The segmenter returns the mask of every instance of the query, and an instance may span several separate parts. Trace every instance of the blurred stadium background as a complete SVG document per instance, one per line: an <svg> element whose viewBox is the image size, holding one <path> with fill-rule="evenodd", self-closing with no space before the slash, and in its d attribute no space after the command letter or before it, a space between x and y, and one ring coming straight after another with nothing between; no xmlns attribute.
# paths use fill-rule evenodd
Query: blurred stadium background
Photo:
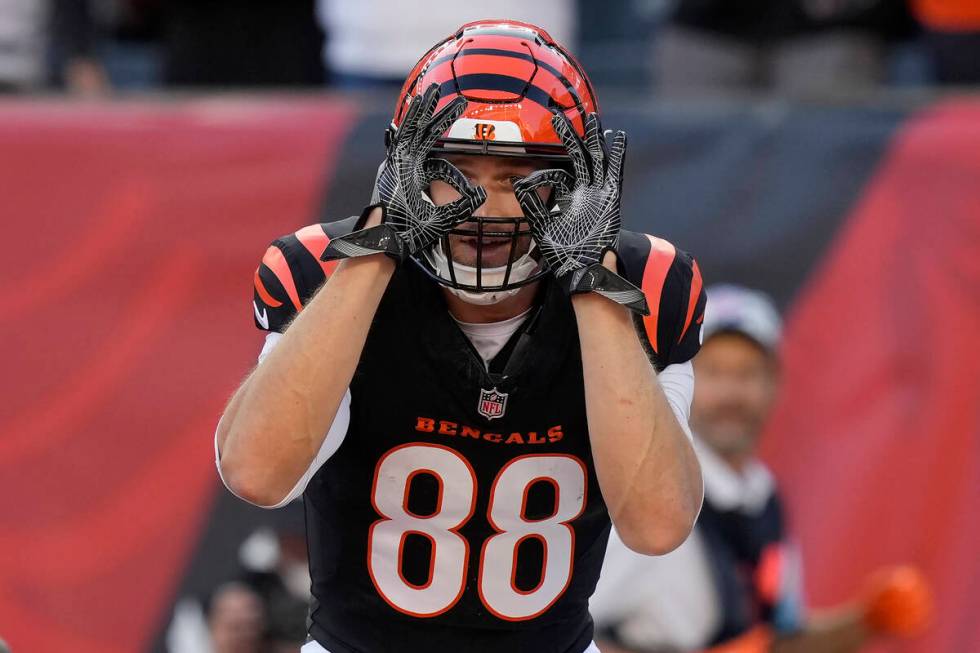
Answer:
<svg viewBox="0 0 980 653"><path fill-rule="evenodd" d="M15 653L182 651L174 614L191 623L219 586L240 579L282 596L303 527L292 513L253 510L222 490L213 466L212 434L225 400L254 361L263 338L252 326L251 277L269 240L310 222L348 216L366 204L400 76L430 44L470 18L526 16L518 2L402 3L376 1L0 0L0 206L6 243L0 309L3 325L0 421L0 633ZM555 1L539 2L540 23L579 54L598 85L606 124L630 133L624 213L626 227L662 235L698 257L706 280L737 282L770 292L788 317L783 392L762 449L782 484L804 553L809 603L829 606L852 597L866 575L883 565L912 562L927 572L938 599L934 624L921 638L877 647L895 653L968 653L980 651L980 403L980 93L980 4L964 0L816 0L724 3L653 0ZM751 49L747 71L725 71L717 58L729 47Z"/></svg>

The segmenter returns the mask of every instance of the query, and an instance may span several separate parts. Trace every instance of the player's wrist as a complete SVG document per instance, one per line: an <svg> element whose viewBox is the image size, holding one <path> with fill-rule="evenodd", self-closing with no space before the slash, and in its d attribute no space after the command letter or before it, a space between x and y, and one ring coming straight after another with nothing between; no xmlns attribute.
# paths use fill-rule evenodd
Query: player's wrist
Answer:
<svg viewBox="0 0 980 653"><path fill-rule="evenodd" d="M602 263L595 263L567 272L556 279L562 290L574 300L578 297L600 297L605 301L611 302L642 315L649 315L649 309L643 291L616 273L615 256L609 257L607 251Z"/></svg>
<svg viewBox="0 0 980 653"><path fill-rule="evenodd" d="M617 268L618 257L614 249L607 249L603 256L601 262L604 267L614 273L618 273Z"/></svg>
<svg viewBox="0 0 980 653"><path fill-rule="evenodd" d="M385 276L387 278L393 275L398 265L396 260L384 252L376 252L376 253L364 256L342 259L339 263L337 270L333 276L342 271L346 271L367 274L373 274Z"/></svg>
<svg viewBox="0 0 980 653"><path fill-rule="evenodd" d="M367 206L362 212L355 231L331 240L321 257L323 262L353 258L373 257L378 254L386 254L397 266L404 262L412 253L404 235L385 220L386 210L382 203L376 203Z"/></svg>
<svg viewBox="0 0 980 653"><path fill-rule="evenodd" d="M381 224L384 214L382 206L379 204L375 204L367 207L365 210L367 214L363 224L362 228L368 228L377 226Z"/></svg>
<svg viewBox="0 0 980 653"><path fill-rule="evenodd" d="M615 324L632 324L631 311L628 307L608 299L597 293L590 292L572 294L570 299L580 331L588 331L597 330L604 333Z"/></svg>

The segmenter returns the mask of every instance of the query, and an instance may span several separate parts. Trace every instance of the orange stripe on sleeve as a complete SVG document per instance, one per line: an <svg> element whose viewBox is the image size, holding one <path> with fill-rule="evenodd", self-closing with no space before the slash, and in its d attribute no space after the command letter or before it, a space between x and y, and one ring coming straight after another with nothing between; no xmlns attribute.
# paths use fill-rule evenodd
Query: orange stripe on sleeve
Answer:
<svg viewBox="0 0 980 653"><path fill-rule="evenodd" d="M257 293L264 303L271 308L276 308L282 305L282 303L273 297L266 288L262 280L259 272L261 268L256 268L254 279L254 285Z"/></svg>
<svg viewBox="0 0 980 653"><path fill-rule="evenodd" d="M657 338L660 298L667 275L676 255L676 251L673 245L668 241L647 235L651 243L651 248L646 263L641 284L641 288L646 296L651 313L643 319L646 334L654 352L659 353L657 349Z"/></svg>
<svg viewBox="0 0 980 653"><path fill-rule="evenodd" d="M339 263L339 260L324 262L319 259L329 244L330 239L319 224L315 224L303 228L295 232L295 236L306 249L319 263L326 277L329 277Z"/></svg>
<svg viewBox="0 0 980 653"><path fill-rule="evenodd" d="M302 309L298 294L291 270L281 250L273 244L267 250L262 261L277 277L297 311Z"/></svg>
<svg viewBox="0 0 980 653"><path fill-rule="evenodd" d="M685 324L676 342L680 343L686 334L691 324L693 317L703 285L702 277L696 261L693 261L693 271L690 294Z"/></svg>

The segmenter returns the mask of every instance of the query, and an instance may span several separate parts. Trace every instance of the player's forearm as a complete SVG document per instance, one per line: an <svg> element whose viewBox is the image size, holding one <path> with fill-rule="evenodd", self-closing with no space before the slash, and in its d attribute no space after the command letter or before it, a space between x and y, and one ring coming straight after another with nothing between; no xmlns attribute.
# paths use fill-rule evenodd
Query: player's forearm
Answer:
<svg viewBox="0 0 980 653"><path fill-rule="evenodd" d="M320 292L311 300L290 326L277 346L243 383L229 403L218 429L218 442L222 473L229 486L240 496L260 505L273 505L288 493L316 455L331 424L351 380L380 300L394 271L394 264L390 258L381 254L343 261Z"/></svg>
<svg viewBox="0 0 980 653"><path fill-rule="evenodd" d="M634 550L650 554L663 554L677 547L688 535L699 510L702 494L700 469L693 448L673 413L641 346L628 310L596 294L582 294L572 298L579 329L585 382L586 404L592 449L598 478L611 517L623 541Z"/></svg>

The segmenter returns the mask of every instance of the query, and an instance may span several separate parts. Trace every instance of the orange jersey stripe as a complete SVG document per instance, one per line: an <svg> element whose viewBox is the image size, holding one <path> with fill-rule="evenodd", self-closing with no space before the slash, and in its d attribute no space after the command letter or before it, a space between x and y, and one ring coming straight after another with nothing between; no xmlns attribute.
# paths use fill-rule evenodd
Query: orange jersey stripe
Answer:
<svg viewBox="0 0 980 653"><path fill-rule="evenodd" d="M660 353L657 348L657 334L661 293L669 270L676 256L676 250L670 242L647 235L651 243L651 249L647 259L642 279L641 288L646 296L650 310L650 314L643 318L644 327L649 341L654 351Z"/></svg>
<svg viewBox="0 0 980 653"><path fill-rule="evenodd" d="M324 262L320 260L323 253L329 244L330 239L319 224L315 224L303 228L295 233L296 238L319 263L326 277L329 277L339 263L339 260Z"/></svg>
<svg viewBox="0 0 980 653"><path fill-rule="evenodd" d="M693 261L693 272L687 313L685 323L677 341L679 344L686 334L691 324L703 284L702 276L696 261Z"/></svg>
<svg viewBox="0 0 980 653"><path fill-rule="evenodd" d="M254 285L257 293L264 303L271 308L276 308L282 305L282 303L274 298L265 287L260 275L260 268L256 268L254 279Z"/></svg>
<svg viewBox="0 0 980 653"><path fill-rule="evenodd" d="M301 311L302 307L298 294L291 270L281 250L273 244L267 250L262 261L277 277L297 311Z"/></svg>

